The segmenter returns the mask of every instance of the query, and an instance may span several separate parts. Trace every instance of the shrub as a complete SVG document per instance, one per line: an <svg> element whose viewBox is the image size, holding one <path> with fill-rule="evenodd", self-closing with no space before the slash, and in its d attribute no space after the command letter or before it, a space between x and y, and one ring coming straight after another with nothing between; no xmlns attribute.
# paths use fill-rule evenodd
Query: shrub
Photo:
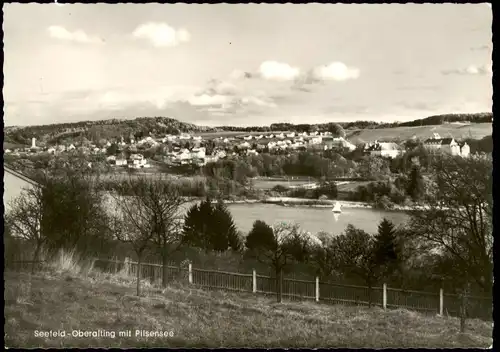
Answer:
<svg viewBox="0 0 500 352"><path fill-rule="evenodd" d="M271 190L278 193L284 193L290 190L289 189L289 188L285 186L279 184L279 185L274 186Z"/></svg>

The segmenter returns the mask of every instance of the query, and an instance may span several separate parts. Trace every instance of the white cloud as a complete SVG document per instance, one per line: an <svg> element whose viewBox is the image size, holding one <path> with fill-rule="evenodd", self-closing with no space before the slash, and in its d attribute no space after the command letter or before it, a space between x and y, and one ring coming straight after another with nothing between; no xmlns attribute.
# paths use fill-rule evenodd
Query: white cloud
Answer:
<svg viewBox="0 0 500 352"><path fill-rule="evenodd" d="M293 67L287 64L274 61L265 61L260 65L259 69L259 73L262 78L270 80L287 81L293 80L297 78L300 74L300 68Z"/></svg>
<svg viewBox="0 0 500 352"><path fill-rule="evenodd" d="M140 25L134 30L133 35L135 38L148 40L156 47L173 47L190 40L190 33L185 29L176 29L172 27L165 23L150 22Z"/></svg>
<svg viewBox="0 0 500 352"><path fill-rule="evenodd" d="M443 74L448 75L452 74L461 75L491 75L492 73L492 66L490 65L477 66L475 65L469 65L468 67L460 69L446 70L443 71Z"/></svg>
<svg viewBox="0 0 500 352"><path fill-rule="evenodd" d="M203 90L202 94L206 94L213 95L217 94L226 95L233 95L237 93L238 92L238 88L232 83L215 79L213 79L208 82L208 87L204 90Z"/></svg>
<svg viewBox="0 0 500 352"><path fill-rule="evenodd" d="M63 27L59 26L49 26L48 31L50 36L57 39L64 40L73 41L83 43L103 43L103 40L98 37L93 37L88 35L82 30L77 30L73 32L69 31Z"/></svg>
<svg viewBox="0 0 500 352"><path fill-rule="evenodd" d="M246 96L241 98L241 103L247 105L253 104L258 106L265 107L271 107L273 108L278 106L274 103L275 102L265 100L255 96Z"/></svg>
<svg viewBox="0 0 500 352"><path fill-rule="evenodd" d="M311 73L313 79L321 81L333 80L336 81L343 81L351 79L355 79L359 78L360 74L360 70L356 68L350 67L341 62L332 62L332 63L314 68Z"/></svg>
<svg viewBox="0 0 500 352"><path fill-rule="evenodd" d="M216 95L211 95L203 94L198 96L194 96L188 99L188 101L191 105L198 106L202 106L221 105L226 104L230 102L231 98L227 96L218 94Z"/></svg>

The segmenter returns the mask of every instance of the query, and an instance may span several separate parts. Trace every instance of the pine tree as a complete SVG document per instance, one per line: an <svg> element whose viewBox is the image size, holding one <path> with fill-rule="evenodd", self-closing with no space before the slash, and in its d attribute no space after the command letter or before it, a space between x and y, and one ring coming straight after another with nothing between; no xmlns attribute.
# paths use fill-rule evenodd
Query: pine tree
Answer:
<svg viewBox="0 0 500 352"><path fill-rule="evenodd" d="M397 232L393 223L387 219L385 217L380 223L378 227L378 232L375 236L374 251L374 261L379 267L384 276L390 275L396 269L401 257L399 248Z"/></svg>
<svg viewBox="0 0 500 352"><path fill-rule="evenodd" d="M253 223L253 227L246 238L245 244L248 249L255 248L262 244L270 249L274 244L274 238L273 229L267 224L263 221L257 220Z"/></svg>
<svg viewBox="0 0 500 352"><path fill-rule="evenodd" d="M407 190L407 194L411 197L413 201L418 201L424 195L425 187L423 177L418 166L413 166L409 176L409 180Z"/></svg>
<svg viewBox="0 0 500 352"><path fill-rule="evenodd" d="M242 246L233 218L223 201L219 200L214 208L213 215L211 219L213 231L211 240L213 249L217 251L224 251L230 248L235 251L239 251Z"/></svg>
<svg viewBox="0 0 500 352"><path fill-rule="evenodd" d="M212 250L217 251L225 251L230 248L236 251L241 250L241 242L232 216L223 202L221 201L214 205L209 198L197 205L193 205L186 214L184 226L184 243L191 246L202 248L208 251Z"/></svg>

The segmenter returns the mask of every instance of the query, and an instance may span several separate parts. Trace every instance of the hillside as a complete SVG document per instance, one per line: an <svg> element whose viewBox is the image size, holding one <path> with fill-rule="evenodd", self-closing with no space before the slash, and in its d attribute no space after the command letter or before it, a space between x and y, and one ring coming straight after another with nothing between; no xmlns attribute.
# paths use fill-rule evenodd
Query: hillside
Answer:
<svg viewBox="0 0 500 352"><path fill-rule="evenodd" d="M466 334L459 334L459 321L455 318L427 316L404 310L383 310L379 308L368 308L320 305L313 303L274 303L273 299L249 294L234 294L219 292L209 292L174 284L164 290L149 287L141 297L134 296L133 279L90 272L87 277L45 272L33 275L5 272L5 345L9 347L25 348L40 347L44 348L95 347L189 347L193 348L242 347L295 347L314 348L318 347L371 348L408 348L489 347L493 341L491 323L469 319ZM162 331L173 332L173 337L151 338L135 337L135 330ZM34 337L36 331L66 331L66 337ZM73 330L101 333L101 337L71 337ZM118 331L132 330L132 337L118 337ZM109 332L115 332L116 336L112 338Z"/></svg>
<svg viewBox="0 0 500 352"><path fill-rule="evenodd" d="M151 134L156 135L187 133L201 134L206 137L221 136L227 137L252 132L258 134L270 131L295 131L299 132L315 130L328 130L330 124L300 124L276 123L269 126L241 127L228 126L214 127L200 126L165 117L141 117L136 119L126 120L111 119L107 120L78 122L26 127L11 126L4 129L4 138L8 143L30 145L32 136L37 138L37 144L42 145L46 143L55 144L67 139L85 138L94 141L133 137L137 139ZM347 123L337 123L346 130L347 136L355 142L370 141L377 139L392 139L396 138L405 139L412 138L415 134L416 138L428 138L432 132L437 132L444 136L450 134L457 139L468 138L481 138L487 135L491 135L492 123L492 113L480 113L478 114L452 114L432 116L424 119L401 123L384 124L371 121L356 121ZM471 124L452 124L456 122L471 122Z"/></svg>
<svg viewBox="0 0 500 352"><path fill-rule="evenodd" d="M37 126L17 127L5 127L4 134L12 143L27 144L31 144L31 138L34 137L41 143L54 143L66 138L75 138L84 137L90 140L98 141L100 139L127 138L131 136L138 138L151 134L161 134L195 133L217 131L214 128L186 123L171 118L161 117L142 117L130 120L116 119L93 121L85 121L73 123L54 124Z"/></svg>
<svg viewBox="0 0 500 352"><path fill-rule="evenodd" d="M347 130L346 137L353 143L361 143L378 140L383 141L405 140L413 138L424 140L431 137L433 133L438 133L443 137L449 137L451 136L457 140L468 139L466 138L480 139L486 136L492 135L492 123L475 123L477 124L464 125L452 124L434 125L414 127L401 127L385 128L369 129Z"/></svg>

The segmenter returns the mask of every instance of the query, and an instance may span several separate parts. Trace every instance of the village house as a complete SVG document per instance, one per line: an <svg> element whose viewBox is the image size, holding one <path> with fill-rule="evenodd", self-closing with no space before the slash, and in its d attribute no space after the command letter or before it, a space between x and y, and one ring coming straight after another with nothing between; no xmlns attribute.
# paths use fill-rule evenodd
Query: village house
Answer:
<svg viewBox="0 0 500 352"><path fill-rule="evenodd" d="M192 158L204 159L206 155L206 151L205 147L201 147L197 148L193 148L191 151Z"/></svg>
<svg viewBox="0 0 500 352"><path fill-rule="evenodd" d="M205 164L211 162L217 162L219 159L219 157L215 155L210 155L206 156L204 160L205 162Z"/></svg>
<svg viewBox="0 0 500 352"><path fill-rule="evenodd" d="M47 149L47 153L51 154L55 154L56 152L56 148L52 147L50 147Z"/></svg>
<svg viewBox="0 0 500 352"><path fill-rule="evenodd" d="M117 158L117 157L113 155L107 157L106 160L109 164L117 166L126 166L127 164L127 160L122 158Z"/></svg>
<svg viewBox="0 0 500 352"><path fill-rule="evenodd" d="M252 140L253 136L251 135L243 137L244 140Z"/></svg>
<svg viewBox="0 0 500 352"><path fill-rule="evenodd" d="M373 156L378 156L383 157L394 158L402 154L402 151L396 143L388 142L389 143L374 141L376 142L366 144L364 151Z"/></svg>
<svg viewBox="0 0 500 352"><path fill-rule="evenodd" d="M274 148L275 146L276 148L277 143L273 141L269 141L271 142L268 142L267 147L270 149Z"/></svg>
<svg viewBox="0 0 500 352"><path fill-rule="evenodd" d="M141 154L131 154L129 158L128 167L131 168L147 168L150 166L147 162L147 159Z"/></svg>
<svg viewBox="0 0 500 352"><path fill-rule="evenodd" d="M184 133L182 133L179 137L180 140L187 140L191 139L191 135Z"/></svg>
<svg viewBox="0 0 500 352"><path fill-rule="evenodd" d="M196 141L201 141L202 139L202 137L200 136L194 136L192 139Z"/></svg>
<svg viewBox="0 0 500 352"><path fill-rule="evenodd" d="M57 153L58 152L65 152L66 150L66 146L64 145L60 145L56 146Z"/></svg>
<svg viewBox="0 0 500 352"><path fill-rule="evenodd" d="M247 155L259 155L259 154L256 150L252 149L247 149L246 152Z"/></svg>
<svg viewBox="0 0 500 352"><path fill-rule="evenodd" d="M290 132L292 133L288 133L286 136L290 138L296 137L295 136L295 132Z"/></svg>
<svg viewBox="0 0 500 352"><path fill-rule="evenodd" d="M184 161L184 163L188 161L190 162L192 157L190 151L187 149L181 149L176 155L176 161L183 163Z"/></svg>
<svg viewBox="0 0 500 352"><path fill-rule="evenodd" d="M244 142L238 145L239 150L240 149L247 149L251 147L250 143L246 142Z"/></svg>
<svg viewBox="0 0 500 352"><path fill-rule="evenodd" d="M225 158L227 154L226 153L225 151L220 149L215 149L217 150L213 150L211 158L212 157L216 157L214 158L220 159ZM209 157L211 156L207 156L205 157Z"/></svg>
<svg viewBox="0 0 500 352"><path fill-rule="evenodd" d="M321 136L318 136L314 137L309 140L309 144L313 145L316 144L321 144L322 140L322 137Z"/></svg>
<svg viewBox="0 0 500 352"><path fill-rule="evenodd" d="M69 152L69 150L74 150L77 148L72 144L71 144L66 148Z"/></svg>
<svg viewBox="0 0 500 352"><path fill-rule="evenodd" d="M452 137L446 138L442 138L438 133L434 133L432 138L430 138L424 141L424 146L428 151L433 152L441 152L453 155L458 155L464 157L468 157L470 153L470 149L469 145L465 142L461 145L457 142Z"/></svg>
<svg viewBox="0 0 500 352"><path fill-rule="evenodd" d="M356 149L356 146L348 141L341 137L336 138L331 136L325 136L321 138L324 145L324 149L326 150L340 148L346 148L352 151Z"/></svg>

